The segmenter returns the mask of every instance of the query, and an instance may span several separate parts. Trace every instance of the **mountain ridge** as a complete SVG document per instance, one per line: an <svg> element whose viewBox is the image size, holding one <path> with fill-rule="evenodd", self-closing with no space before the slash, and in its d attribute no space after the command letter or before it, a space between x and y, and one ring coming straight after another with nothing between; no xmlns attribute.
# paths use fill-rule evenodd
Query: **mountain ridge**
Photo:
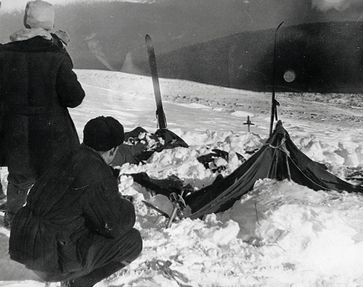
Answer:
<svg viewBox="0 0 363 287"><path fill-rule="evenodd" d="M277 35L276 68L275 89L279 91L302 92L333 92L354 93L361 92L363 88L363 38L360 32L363 27L363 22L348 22L321 22L282 27ZM159 53L157 57L160 77L176 78L235 88L259 91L271 91L273 82L273 69L274 29L243 32L205 42L196 44L166 53ZM134 62L134 66L143 73L148 73L147 62ZM294 77L291 82L285 81L287 71Z"/></svg>
<svg viewBox="0 0 363 287"><path fill-rule="evenodd" d="M158 1L154 3L110 2L90 2L75 3L64 6L56 6L56 27L70 33L71 42L67 49L72 57L75 68L126 71L134 73L149 73L146 63L145 33L152 36L160 68L163 70L163 62L174 61L182 56L174 53L184 54L185 59L177 61L176 67L183 67L184 71L181 76L191 80L232 87L265 90L271 89L271 50L273 39L271 31L284 19L285 23L279 34L283 36L285 28L304 23L328 23L332 19L337 23L357 18L360 10L351 8L341 12L337 11L323 12L312 9L310 1L284 0L271 0L263 5L261 1L245 2L234 0L226 0L222 2L218 0L180 0L176 1ZM338 90L327 76L322 80L331 83L326 85L314 83L314 78L319 79L322 68L316 65L316 70L312 69L312 76L301 82L300 72L292 83L279 82L275 85L281 85L293 91L322 91L326 90L351 91L361 90L352 85L347 89L347 83L339 84ZM289 60L297 65L299 61L306 64L302 59L303 55L299 46L307 47L312 44L302 38L312 39L322 47L312 45L324 56L323 49L325 43L300 29L294 29L295 36L289 36L290 42L289 47L294 47L294 53L287 53ZM0 42L7 42L10 34L22 27L22 12L9 14L5 13L0 16ZM238 39L227 48L229 54L225 54L226 50L222 43L222 37L231 37L238 38L239 33L246 33L248 46ZM170 69L161 74L166 77L175 77L181 74ZM359 73L361 68L356 66L354 57L349 56L348 64L352 65ZM358 83L360 78L348 69L349 74ZM203 43L216 40L208 49ZM360 43L360 34L356 40L350 37L349 41ZM238 54L241 48L250 54L242 55ZM183 49L189 47L195 50L194 54ZM352 49L347 54L352 53L359 58L356 51ZM220 47L218 54L213 46ZM225 63L230 61L228 68L224 68ZM343 71L347 70L344 66L338 68ZM349 83L349 79L338 79ZM261 70L261 64L267 67ZM162 59L169 56L169 60ZM269 29L273 29L268 32L263 32ZM192 67L187 67L184 62ZM203 68L209 73L204 73ZM237 72L244 77L238 76ZM325 37L321 32L320 36Z"/></svg>

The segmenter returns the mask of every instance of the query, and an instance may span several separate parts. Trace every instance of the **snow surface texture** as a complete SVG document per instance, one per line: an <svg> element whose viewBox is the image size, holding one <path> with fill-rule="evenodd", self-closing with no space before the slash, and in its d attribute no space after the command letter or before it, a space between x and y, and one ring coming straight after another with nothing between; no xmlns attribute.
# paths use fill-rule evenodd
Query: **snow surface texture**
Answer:
<svg viewBox="0 0 363 287"><path fill-rule="evenodd" d="M121 175L120 193L134 196L137 215L136 228L140 229L144 242L143 254L127 267L101 282L97 286L322 286L363 286L363 197L355 194L315 191L288 181L278 182L266 179L256 183L254 190L235 203L233 207L224 213L208 215L204 220L183 220L166 229L166 219L144 205L141 200L150 200L151 194L127 176ZM259 148L268 135L270 95L217 87L182 81L160 79L162 97L167 100L164 105L169 128L191 145L189 149L181 148L155 153L145 165L122 165L121 174L145 171L152 177L161 178L174 174L196 188L211 184L216 176L196 160L197 156L207 153L212 147L229 151L231 159L222 175L228 175L238 166L237 152L248 158L247 149ZM288 94L277 94L280 103L279 114L292 139L303 152L313 159L326 164L332 172L343 178L348 168L360 168L363 163L363 131L360 127L363 111L358 108L350 108L349 96L340 95L337 103L318 95L310 95L303 101ZM78 75L88 96L82 105L71 112L80 136L84 125L89 119L99 115L111 115L120 120L128 131L140 125L151 132L156 131L155 108L151 78L112 72L79 70ZM22 269L8 261L14 278L19 275L19 281L6 281L4 271L0 270L0 286L44 286L41 282L20 280ZM247 114L256 125L251 127L252 133L248 133L245 124ZM6 169L1 172L2 183L6 186ZM2 247L6 248L7 240L1 240ZM4 238L10 234L0 230Z"/></svg>

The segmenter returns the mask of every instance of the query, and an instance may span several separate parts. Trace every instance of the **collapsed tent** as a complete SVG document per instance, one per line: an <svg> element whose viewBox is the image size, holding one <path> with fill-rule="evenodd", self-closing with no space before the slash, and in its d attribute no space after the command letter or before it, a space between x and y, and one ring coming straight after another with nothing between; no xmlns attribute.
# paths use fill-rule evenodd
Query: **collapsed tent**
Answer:
<svg viewBox="0 0 363 287"><path fill-rule="evenodd" d="M256 181L260 179L268 178L280 180L287 179L308 187L314 190L330 190L363 193L363 187L350 184L340 179L336 176L328 172L326 166L320 163L313 161L297 148L284 128L280 120L276 125L274 132L262 147L236 170L224 179L220 174L211 185L197 191L191 192L184 192L181 189L182 183L178 183L178 190L173 189L170 193L175 192L183 195L185 203L188 207L188 214L184 213L184 216L194 219L202 217L207 214L221 212L228 209L245 194L252 190ZM167 179L162 181L153 179L143 175L139 183L157 193L162 190L162 194L167 195ZM137 175L133 178L137 180Z"/></svg>
<svg viewBox="0 0 363 287"><path fill-rule="evenodd" d="M282 180L287 179L308 187L314 190L330 190L352 192L363 192L363 187L350 184L329 173L324 165L312 160L297 148L284 128L280 120L276 125L274 132L261 149L252 156L231 174L225 178L216 180L213 184L191 194L185 200L186 204L191 208L191 214L186 215L191 218L199 218L207 214L220 212L229 209L235 202L252 189L257 180L267 178Z"/></svg>

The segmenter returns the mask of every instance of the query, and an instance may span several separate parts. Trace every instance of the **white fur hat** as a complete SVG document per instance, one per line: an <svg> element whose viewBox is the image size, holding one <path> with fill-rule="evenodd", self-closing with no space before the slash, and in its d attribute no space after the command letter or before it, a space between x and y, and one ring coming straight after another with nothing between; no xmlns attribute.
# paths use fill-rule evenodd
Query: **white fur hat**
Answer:
<svg viewBox="0 0 363 287"><path fill-rule="evenodd" d="M40 0L34 0L36 1L31 1L27 3L25 10L24 19L24 24L26 28L42 28L46 30L50 30L54 28L54 23L55 13L53 5L47 2Z"/></svg>

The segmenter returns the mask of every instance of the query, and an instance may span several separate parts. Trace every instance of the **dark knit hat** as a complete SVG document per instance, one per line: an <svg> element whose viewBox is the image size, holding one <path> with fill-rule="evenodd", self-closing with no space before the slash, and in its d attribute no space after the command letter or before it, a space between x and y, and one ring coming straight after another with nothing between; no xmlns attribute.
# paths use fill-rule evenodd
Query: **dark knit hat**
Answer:
<svg viewBox="0 0 363 287"><path fill-rule="evenodd" d="M117 120L112 117L107 117L102 116L95 118L88 121L84 128L83 133L83 143L97 151L107 151L123 143L124 139L124 129L122 125Z"/></svg>

